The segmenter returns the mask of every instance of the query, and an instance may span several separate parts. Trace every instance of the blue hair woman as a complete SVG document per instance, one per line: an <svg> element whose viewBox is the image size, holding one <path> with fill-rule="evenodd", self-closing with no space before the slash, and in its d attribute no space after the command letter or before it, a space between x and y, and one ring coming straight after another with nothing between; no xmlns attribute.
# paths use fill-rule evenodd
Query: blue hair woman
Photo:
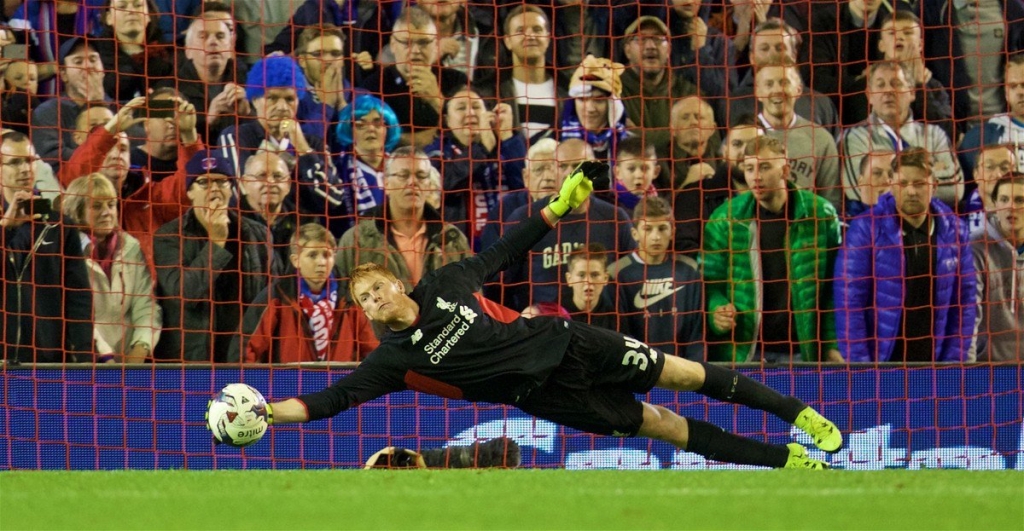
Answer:
<svg viewBox="0 0 1024 531"><path fill-rule="evenodd" d="M367 211L383 204L384 196L383 180L386 157L397 147L401 134L401 127L395 114L389 105L375 96L364 94L355 97L353 101L340 111L336 135L342 150L335 160L335 165L349 195L345 198L350 211L362 215Z"/></svg>

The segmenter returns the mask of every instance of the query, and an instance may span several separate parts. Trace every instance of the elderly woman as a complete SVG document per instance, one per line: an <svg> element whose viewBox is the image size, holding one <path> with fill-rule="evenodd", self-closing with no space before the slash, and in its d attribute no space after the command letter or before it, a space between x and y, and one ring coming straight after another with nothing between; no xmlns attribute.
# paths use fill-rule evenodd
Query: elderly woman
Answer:
<svg viewBox="0 0 1024 531"><path fill-rule="evenodd" d="M70 183L63 197L63 213L80 229L93 293L94 321L94 334L97 354L100 361L123 361L127 363L140 363L147 359L160 336L162 321L162 313L154 298L154 283L138 240L122 230L118 224L118 193L109 179L100 173L94 173L76 179Z"/></svg>
<svg viewBox="0 0 1024 531"><path fill-rule="evenodd" d="M523 187L522 175L526 150L525 136L516 134L510 105L499 104L489 111L480 94L469 88L456 91L446 102L444 109L444 125L440 135L424 150L442 176L442 196L443 218L457 227L474 243L474 249L479 250L479 241L490 210L499 208L500 192L519 189Z"/></svg>
<svg viewBox="0 0 1024 531"><path fill-rule="evenodd" d="M377 97L363 94L354 98L353 102L341 110L336 136L343 150L335 160L338 175L345 188L345 200L349 211L361 215L382 204L384 195L383 170L387 155L397 147L401 136L401 128L396 116L390 106Z"/></svg>

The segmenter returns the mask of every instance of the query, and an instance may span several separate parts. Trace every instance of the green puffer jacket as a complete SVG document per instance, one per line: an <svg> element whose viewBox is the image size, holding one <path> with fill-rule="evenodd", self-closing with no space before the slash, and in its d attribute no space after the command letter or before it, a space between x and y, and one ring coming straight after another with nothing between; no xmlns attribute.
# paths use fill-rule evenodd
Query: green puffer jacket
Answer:
<svg viewBox="0 0 1024 531"><path fill-rule="evenodd" d="M389 230L385 238L385 219L390 219L385 204L367 212L364 218L343 234L339 242L336 257L336 266L343 278L339 279L340 292L348 295L348 275L356 266L366 263L375 263L385 265L405 286L408 294L414 289L408 264L397 247ZM428 205L424 212L424 218L427 224L426 233L427 240L426 255L420 277L445 265L473 255L472 250L465 235L453 225L442 222L438 213Z"/></svg>
<svg viewBox="0 0 1024 531"><path fill-rule="evenodd" d="M757 204L752 194L748 191L717 207L705 227L703 257L707 296L709 361L747 361L753 358L761 322L762 298L759 240L755 218ZM790 200L795 202L794 219L787 234L791 297L800 351L804 361L819 361L829 349L836 349L836 338L832 284L833 267L837 250L841 242L840 227L835 209L827 200L810 192L796 189L790 184ZM714 309L731 302L737 308L736 327L730 332L721 333L713 324Z"/></svg>

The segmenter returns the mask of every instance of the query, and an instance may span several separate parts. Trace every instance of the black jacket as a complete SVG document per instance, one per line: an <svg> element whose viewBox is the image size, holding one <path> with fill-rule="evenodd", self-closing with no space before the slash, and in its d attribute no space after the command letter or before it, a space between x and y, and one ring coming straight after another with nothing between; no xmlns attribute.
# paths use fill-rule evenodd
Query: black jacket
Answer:
<svg viewBox="0 0 1024 531"><path fill-rule="evenodd" d="M3 339L4 356L8 363L27 362L49 363L91 361L93 352L92 291L84 258L80 232L61 223L29 222L14 228L0 231L4 265L0 271L0 289L3 293L3 306L0 310L0 335Z"/></svg>
<svg viewBox="0 0 1024 531"><path fill-rule="evenodd" d="M241 254L237 259L226 249L210 244L208 234L191 208L183 216L164 225L156 232L154 242L154 259L158 279L157 294L163 311L164 329L159 343L154 353L155 359L194 361L226 361L227 351L213 353L213 323L211 317L219 294L214 291L221 276L233 272L239 275L239 296L238 321L248 306L269 283L272 263L269 232L265 225L230 213L229 237L239 243Z"/></svg>

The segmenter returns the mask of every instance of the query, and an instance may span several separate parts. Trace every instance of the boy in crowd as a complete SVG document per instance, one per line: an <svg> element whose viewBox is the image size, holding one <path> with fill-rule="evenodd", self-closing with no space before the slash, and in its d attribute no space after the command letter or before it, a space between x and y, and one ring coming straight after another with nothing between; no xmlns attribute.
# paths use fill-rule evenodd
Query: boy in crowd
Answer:
<svg viewBox="0 0 1024 531"><path fill-rule="evenodd" d="M615 305L605 291L609 281L607 254L607 249L599 243L592 243L584 248L579 249L570 254L567 265L566 280L571 297L563 297L563 306L567 309L572 320L583 322L611 330L617 330L617 318Z"/></svg>
<svg viewBox="0 0 1024 531"><path fill-rule="evenodd" d="M704 361L703 334L703 291L696 261L689 257L671 253L670 249L674 236L674 219L671 207L665 199L656 196L643 198L634 210L632 235L637 244L637 250L609 266L609 273L617 282L619 304L622 314L618 331L632 336L667 354L677 355L695 361Z"/></svg>
<svg viewBox="0 0 1024 531"><path fill-rule="evenodd" d="M651 143L647 143L639 136L633 136L619 142L616 157L616 163L613 169L615 179L614 188L614 200L609 200L625 210L628 214L632 214L633 210L643 198L658 195L653 183L660 173L661 167L658 162L655 146Z"/></svg>

